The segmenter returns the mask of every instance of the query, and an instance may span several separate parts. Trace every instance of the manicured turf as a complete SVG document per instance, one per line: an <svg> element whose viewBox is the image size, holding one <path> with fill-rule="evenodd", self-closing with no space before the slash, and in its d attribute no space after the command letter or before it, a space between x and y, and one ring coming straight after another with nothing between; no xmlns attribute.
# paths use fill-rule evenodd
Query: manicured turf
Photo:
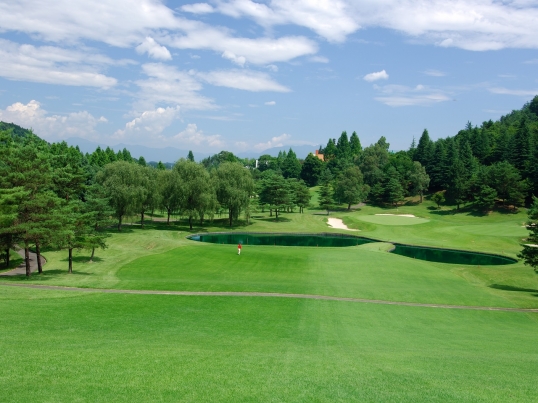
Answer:
<svg viewBox="0 0 538 403"><path fill-rule="evenodd" d="M2 401L240 401L376 401L480 402L535 401L538 390L535 380L538 363L538 313L476 311L283 298L150 295L88 293L3 287L2 283L61 285L83 287L152 290L243 291L294 293L443 304L516 307L538 307L538 275L521 264L483 267L429 263L387 253L389 242L342 248L245 246L240 257L232 245L201 244L184 238L190 233L184 223L170 225L148 223L146 230L134 225L111 237L109 249L96 252L95 263L87 263L89 252L76 252L73 276L66 274L66 251L44 251L48 260L44 274L31 277L0 279L0 396ZM382 209L367 206L358 211L340 211L331 213L365 236L388 241L498 253L516 257L525 234L525 213L477 216L467 211L438 210L427 201L424 205ZM302 214L283 214L278 222L266 213L255 213L250 226L243 223L232 230L283 232L346 232L328 228L323 212L314 209ZM390 225L363 221L380 213L414 214L430 221L418 225ZM191 232L227 231L224 219Z"/></svg>
<svg viewBox="0 0 538 403"><path fill-rule="evenodd" d="M417 217L409 217L394 215L362 215L357 217L360 220L376 224L393 226L412 225L423 224L429 221L428 219Z"/></svg>

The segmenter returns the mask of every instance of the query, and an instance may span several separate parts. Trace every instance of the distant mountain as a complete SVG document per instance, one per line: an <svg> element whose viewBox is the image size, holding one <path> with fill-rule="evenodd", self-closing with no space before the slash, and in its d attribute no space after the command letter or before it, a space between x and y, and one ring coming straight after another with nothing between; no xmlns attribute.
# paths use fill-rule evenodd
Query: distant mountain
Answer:
<svg viewBox="0 0 538 403"><path fill-rule="evenodd" d="M305 159L309 153L314 153L318 147L316 146L302 145L304 146L290 146L276 147L256 152L252 151L246 152L241 152L235 155L241 158L257 158L263 155L267 154L276 157L280 151L288 152L290 148L296 153L297 157L301 159Z"/></svg>
<svg viewBox="0 0 538 403"><path fill-rule="evenodd" d="M99 145L103 150L108 146L116 152L125 148L130 152L133 157L138 158L142 156L148 161L161 161L164 163L173 163L182 158L186 158L188 154L188 150L184 150L171 147L163 148L155 148L138 145L131 145L122 143L112 146L102 143L98 143L80 138L70 138L65 140L69 145L74 146L78 145L80 150L84 153L92 153ZM267 154L276 157L280 151L288 151L291 147L296 154L298 158L305 159L309 152L314 152L317 147L309 146L287 146L271 148L261 151L255 151L241 152L234 155L240 158L258 158L262 155ZM199 161L214 154L204 153L193 151L194 156L196 161Z"/></svg>
<svg viewBox="0 0 538 403"><path fill-rule="evenodd" d="M68 145L75 146L79 146L79 149L84 153L92 153L99 146L103 149L109 147L116 152L125 148L129 151L134 158L138 158L142 155L146 161L161 161L164 163L173 163L182 158L186 158L188 154L189 150L183 150L171 147L161 148L153 148L139 145L119 144L111 146L101 143L94 142L80 138L70 138L65 140ZM194 156L197 161L201 161L202 159L211 156L207 153L193 152Z"/></svg>

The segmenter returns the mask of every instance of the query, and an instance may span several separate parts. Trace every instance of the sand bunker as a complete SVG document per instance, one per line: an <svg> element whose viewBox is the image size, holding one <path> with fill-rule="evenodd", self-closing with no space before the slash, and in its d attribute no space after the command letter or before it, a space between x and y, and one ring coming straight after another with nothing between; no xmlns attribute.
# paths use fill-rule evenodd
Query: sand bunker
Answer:
<svg viewBox="0 0 538 403"><path fill-rule="evenodd" d="M346 226L341 219L335 218L328 218L328 225L333 228L338 229L342 229L350 231L361 231L357 229L351 229Z"/></svg>
<svg viewBox="0 0 538 403"><path fill-rule="evenodd" d="M376 214L374 215L383 216L392 216L409 217L416 218L416 216L412 214Z"/></svg>
<svg viewBox="0 0 538 403"><path fill-rule="evenodd" d="M524 244L525 246L534 247L538 247L538 244Z"/></svg>

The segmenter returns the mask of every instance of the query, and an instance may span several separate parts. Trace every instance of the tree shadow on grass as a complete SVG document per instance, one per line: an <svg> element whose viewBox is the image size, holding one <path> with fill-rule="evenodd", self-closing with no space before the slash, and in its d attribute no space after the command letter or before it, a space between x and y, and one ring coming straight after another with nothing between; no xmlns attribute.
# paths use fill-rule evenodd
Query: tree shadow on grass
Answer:
<svg viewBox="0 0 538 403"><path fill-rule="evenodd" d="M97 256L94 256L92 262L90 262L90 257L88 256L73 256L72 260L74 263L92 263L98 263L103 261L103 259ZM67 256L63 259L60 260L63 262L68 262L68 258Z"/></svg>
<svg viewBox="0 0 538 403"><path fill-rule="evenodd" d="M534 296L538 297L538 289L534 289L517 287L508 285L498 284L492 284L488 286L490 288L502 290L507 291L524 292L529 293L533 293L533 297Z"/></svg>
<svg viewBox="0 0 538 403"><path fill-rule="evenodd" d="M277 220L276 217L270 217L257 219L260 221L268 222L279 223L289 222L291 221L290 219L285 217L279 216Z"/></svg>

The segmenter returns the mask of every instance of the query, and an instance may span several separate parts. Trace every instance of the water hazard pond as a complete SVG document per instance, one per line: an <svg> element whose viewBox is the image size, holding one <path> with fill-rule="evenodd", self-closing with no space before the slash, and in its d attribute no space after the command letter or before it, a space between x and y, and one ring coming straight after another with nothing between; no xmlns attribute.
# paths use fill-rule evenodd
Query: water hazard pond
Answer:
<svg viewBox="0 0 538 403"><path fill-rule="evenodd" d="M270 233L210 233L192 235L187 238L195 241L222 244L264 245L287 246L332 247L347 247L382 241L358 236L328 233L314 234L294 234L288 233L284 234ZM476 265L504 265L516 263L515 259L498 255L475 252L409 245L394 243L394 249L390 252L412 258L429 261L455 264Z"/></svg>

